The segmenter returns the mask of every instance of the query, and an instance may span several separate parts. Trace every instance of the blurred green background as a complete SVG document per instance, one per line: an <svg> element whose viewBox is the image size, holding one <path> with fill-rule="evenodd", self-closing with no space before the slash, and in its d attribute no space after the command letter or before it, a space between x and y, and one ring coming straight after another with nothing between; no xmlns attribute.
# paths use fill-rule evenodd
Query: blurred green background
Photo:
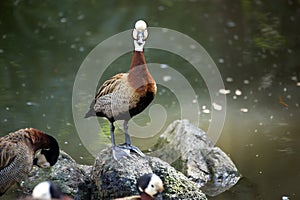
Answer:
<svg viewBox="0 0 300 200"><path fill-rule="evenodd" d="M93 164L93 158L81 143L75 128L72 115L72 90L76 74L83 60L96 45L107 38L118 33L132 28L137 19L145 19L150 27L163 27L179 31L191 37L203 46L216 63L224 81L225 86L230 92L227 96L227 115L223 132L217 143L233 160L244 177L233 189L211 199L233 200L238 199L280 199L285 196L291 199L299 199L300 174L299 170L300 158L299 126L300 72L300 25L300 0L265 1L255 0L201 0L113 1L98 1L94 0L78 1L33 1L0 1L0 108L1 136L18 129L26 127L35 127L53 135L59 140L60 146L80 163ZM206 86L188 67L184 68L188 63L169 53L157 50L145 51L147 61L165 64L179 70L185 68L182 72L191 82L198 93L200 103L212 110ZM172 93L158 86L158 96L155 102L164 106L169 113L168 122L178 119L176 103L176 99L171 102ZM127 54L114 62L103 80L118 72L127 72L132 54ZM202 111L200 127L206 131L209 124L210 114ZM156 142L137 139L139 146L153 146ZM147 111L136 118L136 121L148 122ZM104 126L108 125L107 121L101 120Z"/></svg>

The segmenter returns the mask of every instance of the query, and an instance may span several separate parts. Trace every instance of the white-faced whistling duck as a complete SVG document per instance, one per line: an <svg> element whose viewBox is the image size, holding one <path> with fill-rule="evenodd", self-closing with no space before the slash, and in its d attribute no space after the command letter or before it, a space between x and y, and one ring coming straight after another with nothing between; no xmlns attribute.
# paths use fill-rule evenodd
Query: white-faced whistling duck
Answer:
<svg viewBox="0 0 300 200"><path fill-rule="evenodd" d="M10 133L5 136L0 138L0 196L4 194L9 188L9 187L25 178L32 168L33 165L36 165L42 168L46 168L54 165L57 161L59 154L59 147L57 142L55 138L40 131L33 128L26 128Z"/></svg>
<svg viewBox="0 0 300 200"><path fill-rule="evenodd" d="M49 181L44 181L35 186L35 187L32 192L32 196L28 196L22 199L23 200L72 200L72 198L67 196L63 194L59 187L54 184L53 182Z"/></svg>
<svg viewBox="0 0 300 200"><path fill-rule="evenodd" d="M141 176L137 181L137 189L139 190L140 194L141 195L136 195L125 197L114 199L117 200L162 200L162 198L161 193L164 189L162 181L156 174L151 173Z"/></svg>
<svg viewBox="0 0 300 200"><path fill-rule="evenodd" d="M132 34L135 50L134 50L130 69L128 73L119 73L103 83L103 84L99 89L94 99L91 104L88 112L86 113L85 118L93 116L106 117L110 122L110 130L113 154L114 158L117 160L124 156L130 156L130 149L142 156L145 156L139 149L131 144L130 137L128 133L128 121L134 116L141 112L149 105L156 95L156 84L147 68L143 50L146 40L148 36L147 25L142 19L136 22ZM117 120L124 120L125 143L116 147L115 141L114 132L115 129L114 123Z"/></svg>

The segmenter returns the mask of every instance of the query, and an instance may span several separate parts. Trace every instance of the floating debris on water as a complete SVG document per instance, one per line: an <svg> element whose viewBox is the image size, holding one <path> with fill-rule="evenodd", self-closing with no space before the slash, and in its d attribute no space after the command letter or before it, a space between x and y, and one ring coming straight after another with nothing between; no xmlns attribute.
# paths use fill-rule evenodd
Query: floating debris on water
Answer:
<svg viewBox="0 0 300 200"><path fill-rule="evenodd" d="M230 92L230 90L224 89L220 89L219 92L221 94L229 94Z"/></svg>
<svg viewBox="0 0 300 200"><path fill-rule="evenodd" d="M298 80L296 76L292 76L291 79L291 80L296 81Z"/></svg>
<svg viewBox="0 0 300 200"><path fill-rule="evenodd" d="M192 44L188 46L192 49L196 49L196 46L193 44Z"/></svg>
<svg viewBox="0 0 300 200"><path fill-rule="evenodd" d="M236 27L236 23L232 21L229 21L226 23L227 27L231 28Z"/></svg>
<svg viewBox="0 0 300 200"><path fill-rule="evenodd" d="M165 69L169 67L167 64L162 64L159 66L163 69Z"/></svg>
<svg viewBox="0 0 300 200"><path fill-rule="evenodd" d="M71 43L70 48L75 49L76 48L76 44L72 44Z"/></svg>
<svg viewBox="0 0 300 200"><path fill-rule="evenodd" d="M203 113L208 114L210 113L210 110L209 109L205 109L204 108Z"/></svg>
<svg viewBox="0 0 300 200"><path fill-rule="evenodd" d="M158 10L160 11L164 11L165 9L165 7L163 6L158 6Z"/></svg>
<svg viewBox="0 0 300 200"><path fill-rule="evenodd" d="M238 88L235 92L236 95L238 96L242 95L242 94L241 90L238 90Z"/></svg>
<svg viewBox="0 0 300 200"><path fill-rule="evenodd" d="M288 108L288 104L284 102L281 95L279 95L278 99L279 97L279 104L281 104L285 106L287 108Z"/></svg>
<svg viewBox="0 0 300 200"><path fill-rule="evenodd" d="M214 109L219 111L222 110L222 106L215 103L212 103L212 105Z"/></svg>
<svg viewBox="0 0 300 200"><path fill-rule="evenodd" d="M240 111L244 113L247 113L248 112L248 108L241 108Z"/></svg>
<svg viewBox="0 0 300 200"><path fill-rule="evenodd" d="M233 82L233 78L231 77L227 77L226 80L226 82Z"/></svg>
<svg viewBox="0 0 300 200"><path fill-rule="evenodd" d="M267 74L261 78L261 88L265 89L271 86L273 81L274 75L275 74L269 73Z"/></svg>
<svg viewBox="0 0 300 200"><path fill-rule="evenodd" d="M164 76L163 79L163 81L167 82L171 80L173 78L170 76Z"/></svg>
<svg viewBox="0 0 300 200"><path fill-rule="evenodd" d="M27 104L25 105L32 106L39 106L39 104L34 102L29 101L25 103Z"/></svg>
<svg viewBox="0 0 300 200"><path fill-rule="evenodd" d="M85 51L85 48L84 47L80 47L79 50L81 52Z"/></svg>
<svg viewBox="0 0 300 200"><path fill-rule="evenodd" d="M67 18L61 18L60 21L62 23L66 23L67 22Z"/></svg>
<svg viewBox="0 0 300 200"><path fill-rule="evenodd" d="M282 200L289 200L289 197L287 196L282 196Z"/></svg>
<svg viewBox="0 0 300 200"><path fill-rule="evenodd" d="M251 82L248 80L244 80L243 83L245 84L249 84Z"/></svg>
<svg viewBox="0 0 300 200"><path fill-rule="evenodd" d="M83 14L80 15L76 18L79 20L83 20L85 17L85 15Z"/></svg>
<svg viewBox="0 0 300 200"><path fill-rule="evenodd" d="M202 108L202 112L206 114L209 114L210 112L209 108L208 110L205 104L204 106L203 104Z"/></svg>

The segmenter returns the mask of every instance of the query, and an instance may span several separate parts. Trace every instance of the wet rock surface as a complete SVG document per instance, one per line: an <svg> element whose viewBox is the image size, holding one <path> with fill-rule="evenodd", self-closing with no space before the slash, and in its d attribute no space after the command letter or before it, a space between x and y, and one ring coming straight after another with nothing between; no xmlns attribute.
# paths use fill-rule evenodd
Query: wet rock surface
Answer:
<svg viewBox="0 0 300 200"><path fill-rule="evenodd" d="M61 188L62 192L76 199L110 199L138 194L136 183L137 179L142 175L148 173L155 173L162 179L165 189L162 195L164 199L195 199L199 200L206 199L205 195L214 196L219 194L227 190L237 183L240 178L238 171L231 159L219 148L214 146L203 130L194 126L185 120L179 120L172 123L162 135L157 145L158 150L154 152L149 156L142 157L131 152L131 157L124 157L117 161L113 159L111 147L109 147L101 151L96 159L93 166L82 165L78 164L65 152L61 151L58 162L54 166L49 169L41 169L35 166L27 178L21 184L21 194L24 195L30 194L33 188L39 183L46 180L54 182L57 186ZM167 163L172 163L173 167Z"/></svg>
<svg viewBox="0 0 300 200"><path fill-rule="evenodd" d="M155 173L162 179L165 189L162 194L164 199L197 199L202 200L206 199L205 195L196 187L195 183L190 180L180 172L177 171L167 163L157 158L148 156L142 157L132 153L132 157L127 157L121 158L118 162L112 158L112 153L110 148L102 151L96 159L92 172L91 177L96 186L97 190L98 199L110 199L138 194L138 191L136 187L136 180L142 175L148 173Z"/></svg>
<svg viewBox="0 0 300 200"><path fill-rule="evenodd" d="M100 152L99 156L97 157L93 166L81 165L76 163L69 155L64 152L61 152L58 162L50 169L41 169L37 167L34 167L27 179L22 182L21 187L20 196L25 196L31 193L34 187L39 183L46 180L54 182L57 186L61 188L62 192L76 199L98 199L102 200L139 194L136 185L137 178L146 173L155 173L163 180L165 190L162 195L164 199L176 200L181 199L192 199L203 200L207 199L204 193L198 188L194 182L190 180L185 176L167 163L157 158L148 156L142 157L133 153L131 157L126 157L122 158L118 161L114 160L112 156L112 152L110 146Z"/></svg>
<svg viewBox="0 0 300 200"><path fill-rule="evenodd" d="M227 190L236 184L240 178L240 175L236 167L230 158L219 148L214 146L212 142L208 137L205 132L189 123L187 120L178 120L170 124L166 131L162 134L160 142L156 147L161 149L153 154L169 163L173 163L177 166L176 168L184 173L188 177L197 184L198 187L206 194L210 196L215 196Z"/></svg>

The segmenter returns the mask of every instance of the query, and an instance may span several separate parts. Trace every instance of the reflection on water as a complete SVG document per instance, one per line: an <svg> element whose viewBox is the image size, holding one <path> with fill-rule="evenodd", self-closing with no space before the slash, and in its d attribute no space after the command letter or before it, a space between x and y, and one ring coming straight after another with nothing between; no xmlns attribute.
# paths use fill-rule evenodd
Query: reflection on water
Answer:
<svg viewBox="0 0 300 200"><path fill-rule="evenodd" d="M189 1L177 1L162 0L154 2L110 1L95 1L75 2L67 1L63 3L48 1L38 2L30 1L0 2L0 107L1 135L25 127L34 127L45 131L55 136L59 141L61 148L73 156L79 163L93 164L93 158L81 143L74 126L71 109L71 100L73 83L78 69L86 55L100 42L114 34L131 28L136 19L143 18L152 26L164 27L185 33L203 45L216 62L224 81L225 89L220 91L220 95L227 95L228 105L225 126L217 145L221 146L230 155L245 178L240 181L238 185L231 190L211 199L280 199L285 196L294 199L299 198L298 188L300 176L298 166L300 162L299 127L299 89L300 85L299 54L299 1L257 1L241 0L237 2L216 0L208 1L197 0ZM211 110L223 109L217 104L211 105L208 92L204 80L196 75L187 62L169 53L153 49L146 51L147 62L162 63L161 68L172 67L187 77L197 93L197 100L201 102L200 127L206 131L210 121ZM163 106L168 111L168 122L179 118L178 102L172 92L161 86L158 90L158 96L154 102ZM118 72L127 71L131 59L129 54L112 63L103 80ZM138 143L146 149L151 148L157 139L155 136L152 140L135 139L134 143ZM151 123L147 111L134 119L136 123ZM174 78L166 74L162 80L168 81ZM118 134L119 139L123 140L123 134ZM107 123L104 119L101 123Z"/></svg>

